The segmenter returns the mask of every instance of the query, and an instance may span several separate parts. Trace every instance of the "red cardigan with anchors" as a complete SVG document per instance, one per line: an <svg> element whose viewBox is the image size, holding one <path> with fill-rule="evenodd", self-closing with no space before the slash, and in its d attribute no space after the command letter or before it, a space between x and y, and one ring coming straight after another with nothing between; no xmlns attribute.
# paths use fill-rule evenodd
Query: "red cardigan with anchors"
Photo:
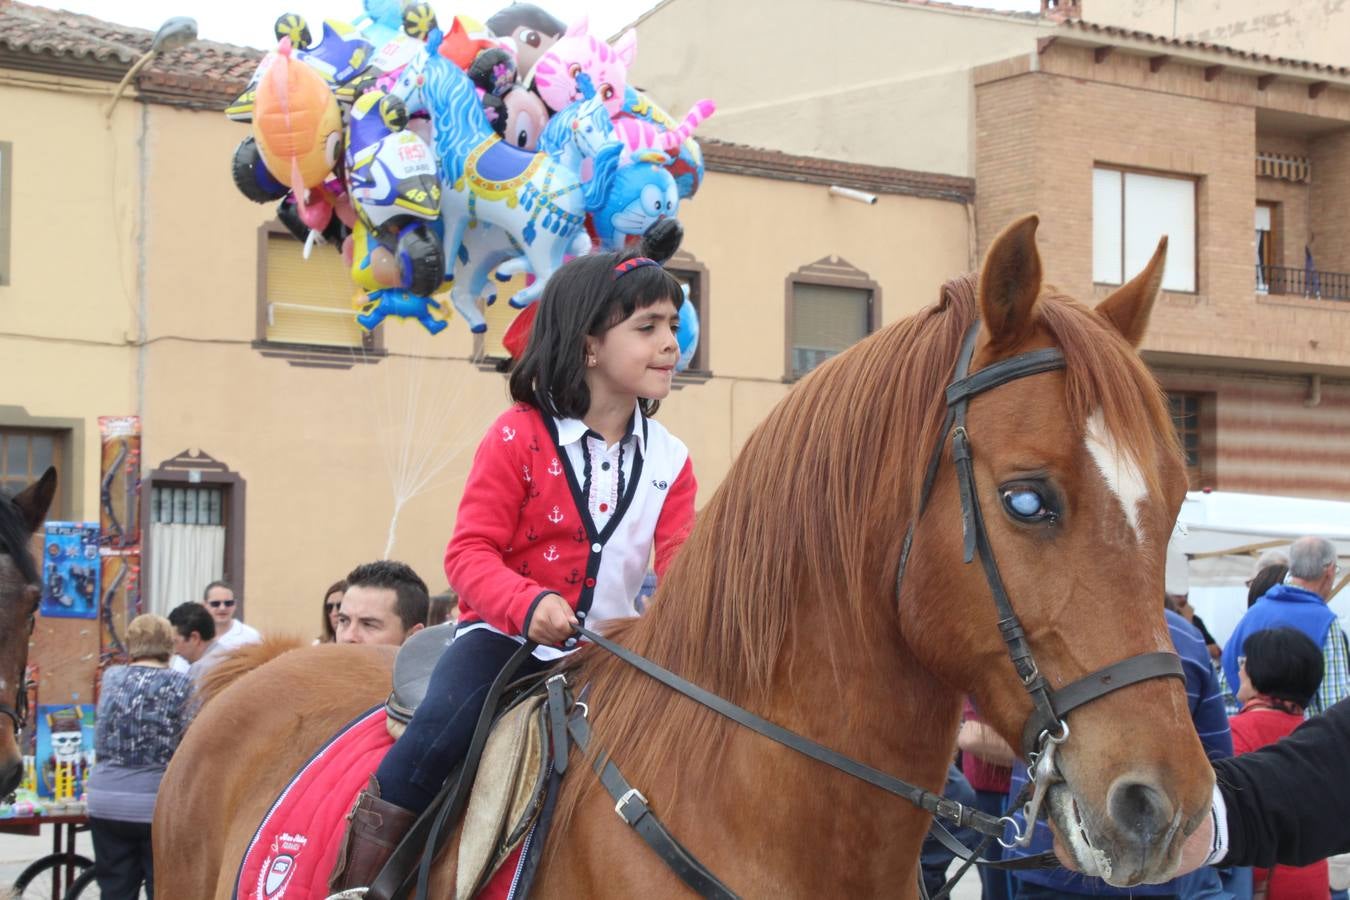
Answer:
<svg viewBox="0 0 1350 900"><path fill-rule="evenodd" d="M640 438L624 494L604 529L597 529L589 516L587 499L557 440L555 421L529 405L517 404L498 417L478 447L459 507L455 530L446 551L445 568L449 582L459 595L461 628L482 622L507 635L524 635L535 605L549 592L564 596L588 627L614 617L637 615L634 603L655 548L655 571L660 576L692 527L696 484L686 446L659 424L644 416L637 422Z"/></svg>

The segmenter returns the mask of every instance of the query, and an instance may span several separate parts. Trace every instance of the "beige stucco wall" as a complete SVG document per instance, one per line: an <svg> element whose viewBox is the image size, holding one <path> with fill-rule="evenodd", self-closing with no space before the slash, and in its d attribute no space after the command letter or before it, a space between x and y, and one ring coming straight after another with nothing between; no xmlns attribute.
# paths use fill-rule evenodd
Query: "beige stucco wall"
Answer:
<svg viewBox="0 0 1350 900"><path fill-rule="evenodd" d="M671 0L638 23L638 53L629 81L649 89L670 114L680 116L700 97L713 97L719 112L700 127L700 135L798 154L964 176L973 176L973 92L969 71L974 66L1034 51L1036 37L1051 27L1032 18L965 12L874 0L735 0Z"/></svg>
<svg viewBox="0 0 1350 900"><path fill-rule="evenodd" d="M1350 8L1332 0L1282 0L1278 3L1260 0L1083 0L1083 18L1090 22L1139 30L1162 36L1192 39L1275 56L1341 66L1350 64L1350 49L1346 47L1345 36L1350 26Z"/></svg>
<svg viewBox="0 0 1350 900"><path fill-rule="evenodd" d="M139 106L126 102L106 124L102 110L110 89L104 84L0 70L0 105L7 123L0 139L11 144L12 166L10 280L0 287L0 384L0 425L62 427L84 423L73 430L72 460L77 470L65 473L64 515L83 520L97 518L99 447L97 415L126 413L134 406L136 387L132 365L139 293L135 230L140 178L138 148Z"/></svg>

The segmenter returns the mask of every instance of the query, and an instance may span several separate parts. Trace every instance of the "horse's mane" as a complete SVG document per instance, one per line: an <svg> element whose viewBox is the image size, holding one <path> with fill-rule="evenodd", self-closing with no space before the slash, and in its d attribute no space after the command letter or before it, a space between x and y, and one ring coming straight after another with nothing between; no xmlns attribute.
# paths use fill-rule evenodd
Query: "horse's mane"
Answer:
<svg viewBox="0 0 1350 900"><path fill-rule="evenodd" d="M303 641L295 636L265 638L261 643L243 645L227 654L204 675L196 691L197 700L203 705L221 693L240 677L270 662L285 653L303 646Z"/></svg>
<svg viewBox="0 0 1350 900"><path fill-rule="evenodd" d="M944 388L952 377L962 335L978 313L975 275L948 281L937 304L877 332L803 378L752 434L662 580L646 615L607 628L615 639L706 689L753 708L768 696L785 645L794 640L794 619L833 617L856 629L891 614L900 542L918 501L923 472L945 419ZM1105 320L1078 302L1046 288L1038 304L1040 320L1066 357L1066 405L1078 428L1099 408L1108 431L1150 481L1148 488L1157 497L1157 453L1178 450L1159 387L1133 349ZM609 655L589 650L579 662L578 682L592 684L590 708L596 711L594 745L613 755L633 784L645 784L696 748L708 755L705 768L714 767L724 721ZM569 815L580 795L568 789L562 812Z"/></svg>
<svg viewBox="0 0 1350 900"><path fill-rule="evenodd" d="M429 45L424 69L426 81L422 88L425 104L433 112L435 149L444 173L444 190L451 190L463 174L465 160L469 152L482 141L495 135L487 120L473 84L464 72ZM437 108L445 111L440 115L436 115Z"/></svg>
<svg viewBox="0 0 1350 900"><path fill-rule="evenodd" d="M30 531L22 513L9 495L0 490L0 553L11 558L25 584L35 584L39 582L38 571L30 549Z"/></svg>

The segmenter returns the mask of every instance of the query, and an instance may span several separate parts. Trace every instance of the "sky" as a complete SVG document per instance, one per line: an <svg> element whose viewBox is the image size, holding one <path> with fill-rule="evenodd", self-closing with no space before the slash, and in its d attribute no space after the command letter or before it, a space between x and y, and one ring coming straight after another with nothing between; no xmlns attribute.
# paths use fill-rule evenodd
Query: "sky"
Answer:
<svg viewBox="0 0 1350 900"><path fill-rule="evenodd" d="M361 12L360 0L330 0L326 2L311 0L21 0L34 5L69 10L120 23L155 30L165 19L175 16L189 16L197 19L199 37L220 42L265 48L273 45L272 24L281 13L298 12L314 24L326 18L353 19ZM583 15L589 16L592 30L604 34L613 34L656 4L656 0L535 0L538 4L568 23ZM443 16L455 12L484 20L511 0L434 0L432 4ZM967 5L1023 11L1039 10L1039 0L960 0Z"/></svg>

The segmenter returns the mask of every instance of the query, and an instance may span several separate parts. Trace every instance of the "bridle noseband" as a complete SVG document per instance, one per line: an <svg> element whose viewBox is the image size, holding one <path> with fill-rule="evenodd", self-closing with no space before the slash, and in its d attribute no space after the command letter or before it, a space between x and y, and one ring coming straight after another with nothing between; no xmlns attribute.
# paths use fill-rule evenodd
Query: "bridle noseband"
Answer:
<svg viewBox="0 0 1350 900"><path fill-rule="evenodd" d="M982 516L973 466L971 440L965 420L970 398L1018 379L1065 368L1063 353L1057 348L1028 351L968 374L981 322L977 318L966 331L951 384L946 389L947 412L941 435L926 468L919 506L904 539L896 580L897 601L912 548L915 529L926 508L944 448L950 439L962 510L964 561L970 563L977 552L998 613L998 625L1018 676L1032 701L1033 709L1023 730L1021 750L1032 762L1047 749L1063 743L1070 735L1065 718L1070 711L1119 689L1158 677L1185 678L1179 659L1173 652L1144 653L1117 662L1053 691L1036 664L1024 630L1007 594Z"/></svg>

